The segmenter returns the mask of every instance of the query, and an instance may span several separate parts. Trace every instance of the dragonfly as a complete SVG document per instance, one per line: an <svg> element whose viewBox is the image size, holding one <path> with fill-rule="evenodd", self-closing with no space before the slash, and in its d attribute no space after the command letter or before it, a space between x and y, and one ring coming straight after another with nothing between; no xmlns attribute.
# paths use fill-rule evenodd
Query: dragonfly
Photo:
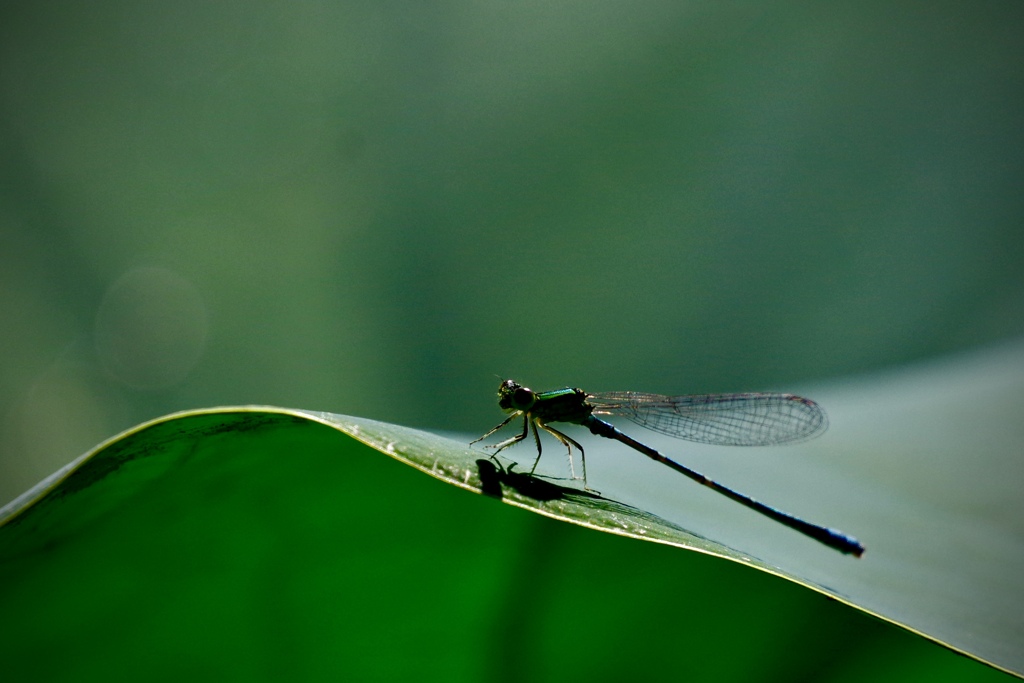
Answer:
<svg viewBox="0 0 1024 683"><path fill-rule="evenodd" d="M537 392L509 379L502 381L498 393L498 406L510 416L470 444L485 440L521 416L523 423L521 432L490 447L497 453L526 439L532 433L536 444L537 456L530 471L532 477L540 460L542 448L539 432L543 430L557 439L568 451L572 478L577 479L572 457L573 446L579 451L583 482L586 487L586 466L583 448L577 441L553 427L552 423L568 423L587 427L592 434L618 441L746 507L843 553L860 557L865 548L857 539L838 530L814 524L759 501L715 481L627 435L598 416L621 416L649 430L697 443L736 446L765 446L799 442L821 435L828 427L827 415L819 404L809 399L786 393L744 393L668 396L630 391L618 392L588 393L576 387Z"/></svg>

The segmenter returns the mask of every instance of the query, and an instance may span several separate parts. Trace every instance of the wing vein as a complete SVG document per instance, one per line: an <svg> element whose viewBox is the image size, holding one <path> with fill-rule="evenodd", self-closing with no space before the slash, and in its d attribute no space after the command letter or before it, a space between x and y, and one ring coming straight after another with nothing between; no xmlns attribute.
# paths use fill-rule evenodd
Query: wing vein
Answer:
<svg viewBox="0 0 1024 683"><path fill-rule="evenodd" d="M607 392L587 396L596 414L622 416L648 429L674 437L705 444L742 446L761 446L796 442L815 437L827 428L827 417L823 409L813 401L796 395L777 393L749 393L690 395L673 397L635 392Z"/></svg>

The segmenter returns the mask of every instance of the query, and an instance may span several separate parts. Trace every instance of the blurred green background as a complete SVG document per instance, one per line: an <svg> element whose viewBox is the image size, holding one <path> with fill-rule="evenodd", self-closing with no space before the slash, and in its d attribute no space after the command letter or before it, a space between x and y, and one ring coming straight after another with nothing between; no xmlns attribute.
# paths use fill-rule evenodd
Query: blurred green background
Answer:
<svg viewBox="0 0 1024 683"><path fill-rule="evenodd" d="M512 376L539 388L571 384L596 390L629 389L669 393L793 388L1019 336L1024 330L1024 50L1024 6L1017 2L882 3L478 2L33 3L9 0L0 9L0 500L5 502L98 442L140 421L187 407L260 403L354 414L426 428L482 433L496 422L495 375Z"/></svg>

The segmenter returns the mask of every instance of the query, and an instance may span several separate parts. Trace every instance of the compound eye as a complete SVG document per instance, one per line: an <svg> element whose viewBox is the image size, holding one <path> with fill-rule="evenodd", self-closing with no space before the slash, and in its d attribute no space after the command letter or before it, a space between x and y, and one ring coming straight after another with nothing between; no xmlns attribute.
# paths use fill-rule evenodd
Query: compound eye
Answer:
<svg viewBox="0 0 1024 683"><path fill-rule="evenodd" d="M518 410L527 410L532 407L536 400L536 393L529 389L524 387L519 387L513 392L512 400L513 406Z"/></svg>

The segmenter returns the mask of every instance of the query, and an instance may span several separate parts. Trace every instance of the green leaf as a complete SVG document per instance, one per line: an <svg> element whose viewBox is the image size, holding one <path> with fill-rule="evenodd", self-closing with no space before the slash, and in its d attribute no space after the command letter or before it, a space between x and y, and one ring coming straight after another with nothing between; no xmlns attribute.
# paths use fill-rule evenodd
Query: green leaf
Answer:
<svg viewBox="0 0 1024 683"><path fill-rule="evenodd" d="M383 590L399 592L404 609L393 617L397 629L436 594L470 609L493 591L486 566L407 567L409 552L420 544L462 544L513 531L492 529L486 500L437 498L438 491L397 468L381 468L374 450L463 489L573 524L722 557L796 582L1013 674L1024 672L1024 553L1019 446L1024 377L1020 347L981 357L814 392L829 409L833 428L827 437L795 449L758 449L747 456L733 451L713 475L818 522L824 520L858 536L868 548L862 559L845 556L798 535L613 445L586 441L593 491L556 477L561 459L547 455L548 477L527 477L508 462L499 466L466 442L383 422L332 414L262 407L223 408L179 413L138 426L79 458L0 511L0 604L4 604L0 652L6 670L24 674L43 661L55 679L108 678L111 669L74 646L77 634L105 628L118 639L119 670L130 671L165 637L168 678L194 674L250 678L280 665L257 645L266 634L266 612L293 616L299 605L320 621L319 637L330 639L336 611L350 616L385 609L373 598ZM447 505L458 505L476 531L449 537L430 522ZM454 678L477 676L459 648L439 650L439 666ZM413 676L416 666L398 657L349 674ZM514 542L478 545L477 562L513 555ZM360 580L333 583L327 573L340 564L363 566ZM373 635L349 631L340 649L354 657ZM448 627L453 642L472 643L472 624ZM297 655L292 666L317 668L315 660ZM600 471L622 469L602 482ZM420 500L425 514L409 518ZM696 461L706 456L702 449L690 449ZM48 657L54 646L69 656Z"/></svg>

